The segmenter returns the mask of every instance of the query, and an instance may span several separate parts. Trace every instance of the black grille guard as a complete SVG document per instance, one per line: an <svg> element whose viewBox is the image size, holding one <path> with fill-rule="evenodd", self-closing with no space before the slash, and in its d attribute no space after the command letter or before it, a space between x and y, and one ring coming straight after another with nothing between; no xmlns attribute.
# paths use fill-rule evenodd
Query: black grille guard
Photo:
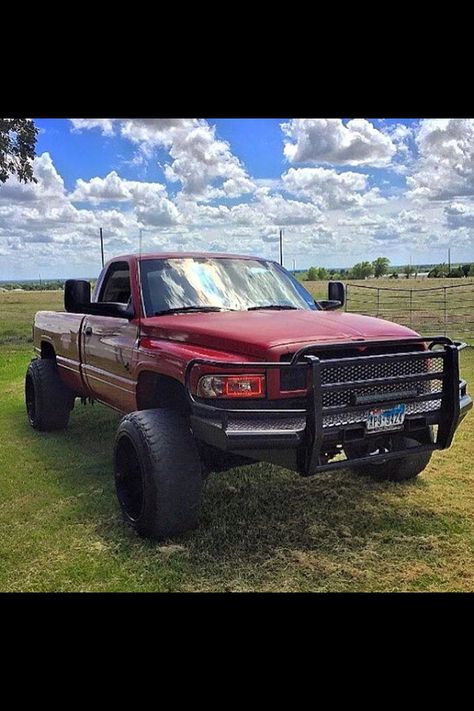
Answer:
<svg viewBox="0 0 474 711"><path fill-rule="evenodd" d="M413 381L441 381L441 391L400 396L404 404L441 401L441 407L424 414L425 424L438 424L436 439L430 443L403 450L357 458L357 463L396 458L449 447L459 422L472 406L472 401L466 392L466 385L459 377L459 353L467 344L441 336L391 340L367 340L307 345L297 351L289 362L255 362L221 361L198 358L189 361L185 371L185 389L191 412L190 420L195 436L220 449L237 452L244 450L256 459L266 459L257 452L281 450L278 461L306 476L318 471L342 468L348 465L347 460L328 462L321 458L322 445L331 438L345 441L346 432L355 428L346 424L324 427L324 416L339 415L379 407L382 401L397 405L397 392L391 397L365 396L357 404L330 406L323 405L323 393L345 390L356 391L379 385L405 385ZM305 408L223 408L205 403L195 397L191 389L191 374L196 365L222 369L222 374L238 371L239 373L287 369L307 365L310 375ZM340 366L368 364L391 364L397 366L405 361L427 361L427 371L420 374L325 383L321 377L325 369ZM398 348L415 344L425 344L425 349L375 355L357 355L350 357L320 359L317 352L379 347ZM429 359L442 359L442 370L429 371ZM409 422L420 415L406 415L404 428L411 426ZM285 451L293 453L285 462Z"/></svg>

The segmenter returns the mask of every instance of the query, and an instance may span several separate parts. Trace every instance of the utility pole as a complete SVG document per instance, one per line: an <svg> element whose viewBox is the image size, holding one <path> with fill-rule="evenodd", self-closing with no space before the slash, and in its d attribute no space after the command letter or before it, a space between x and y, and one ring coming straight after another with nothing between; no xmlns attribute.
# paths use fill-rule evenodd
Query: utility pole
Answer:
<svg viewBox="0 0 474 711"><path fill-rule="evenodd" d="M283 231L280 227L279 237L280 247L280 263L283 267Z"/></svg>
<svg viewBox="0 0 474 711"><path fill-rule="evenodd" d="M448 274L451 270L451 249L449 246L448 251Z"/></svg>
<svg viewBox="0 0 474 711"><path fill-rule="evenodd" d="M104 267L104 254L103 235L103 231L101 226L100 231L101 250L101 254L102 268Z"/></svg>
<svg viewBox="0 0 474 711"><path fill-rule="evenodd" d="M293 274L296 274L296 260L297 259L293 258Z"/></svg>

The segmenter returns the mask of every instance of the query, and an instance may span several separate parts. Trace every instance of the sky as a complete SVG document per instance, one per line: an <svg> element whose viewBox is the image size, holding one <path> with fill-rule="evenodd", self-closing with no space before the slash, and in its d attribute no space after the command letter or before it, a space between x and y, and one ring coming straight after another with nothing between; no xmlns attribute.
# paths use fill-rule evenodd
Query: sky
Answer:
<svg viewBox="0 0 474 711"><path fill-rule="evenodd" d="M38 183L25 185L12 178L0 187L0 280L98 276L101 267L99 229L103 228L106 258L138 251L140 229L144 252L175 251L202 251L240 253L279 259L278 234L281 227L284 235L284 263L287 268L303 269L309 266L348 267L359 261L386 256L396 265L446 262L450 246L452 262L474 261L474 119L185 119L34 119L39 129L34 170Z"/></svg>

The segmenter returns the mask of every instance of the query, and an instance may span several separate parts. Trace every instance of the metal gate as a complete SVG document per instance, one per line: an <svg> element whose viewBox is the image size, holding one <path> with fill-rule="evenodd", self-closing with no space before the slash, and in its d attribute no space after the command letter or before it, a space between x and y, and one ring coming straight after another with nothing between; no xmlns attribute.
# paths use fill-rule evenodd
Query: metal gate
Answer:
<svg viewBox="0 0 474 711"><path fill-rule="evenodd" d="M460 284L439 287L417 288L403 288L381 287L357 284L347 282L345 311L380 317L412 328L422 335L431 335L441 334L454 338L474 338L474 283Z"/></svg>

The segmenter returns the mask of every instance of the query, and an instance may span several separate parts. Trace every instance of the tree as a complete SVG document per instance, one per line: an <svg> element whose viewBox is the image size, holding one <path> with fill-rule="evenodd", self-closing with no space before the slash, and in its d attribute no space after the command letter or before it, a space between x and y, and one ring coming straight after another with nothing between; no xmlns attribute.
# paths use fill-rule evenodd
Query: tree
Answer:
<svg viewBox="0 0 474 711"><path fill-rule="evenodd" d="M403 273L405 274L407 279L415 272L415 268L411 265L405 265L403 269Z"/></svg>
<svg viewBox="0 0 474 711"><path fill-rule="evenodd" d="M387 274L390 263L390 260L386 257L379 257L373 261L374 277L378 278L386 274Z"/></svg>
<svg viewBox="0 0 474 711"><path fill-rule="evenodd" d="M314 267L310 267L307 272L306 280L309 281L316 281L318 278L318 272L316 268Z"/></svg>
<svg viewBox="0 0 474 711"><path fill-rule="evenodd" d="M0 123L0 183L5 183L11 175L16 175L20 182L37 182L33 175L33 169L32 162L35 156L35 149L38 131L31 119L11 119L1 118Z"/></svg>
<svg viewBox="0 0 474 711"><path fill-rule="evenodd" d="M328 280L329 278L329 274L326 268L322 267L320 267L317 271L317 278L320 280Z"/></svg>
<svg viewBox="0 0 474 711"><path fill-rule="evenodd" d="M367 261L366 261L355 264L352 269L352 278L357 279L364 279L372 275L374 271L373 264Z"/></svg>
<svg viewBox="0 0 474 711"><path fill-rule="evenodd" d="M472 265L471 263L470 269L467 276L472 277L474 277L474 262Z"/></svg>
<svg viewBox="0 0 474 711"><path fill-rule="evenodd" d="M428 274L428 278L443 278L447 277L448 273L448 269L447 265L444 263L442 264L436 265Z"/></svg>

